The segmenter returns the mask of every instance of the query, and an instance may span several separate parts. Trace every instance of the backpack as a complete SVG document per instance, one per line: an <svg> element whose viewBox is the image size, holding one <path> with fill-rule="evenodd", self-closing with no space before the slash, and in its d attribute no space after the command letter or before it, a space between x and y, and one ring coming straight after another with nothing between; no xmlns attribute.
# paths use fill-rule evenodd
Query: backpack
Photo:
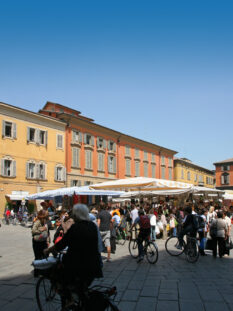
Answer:
<svg viewBox="0 0 233 311"><path fill-rule="evenodd" d="M144 215L140 216L140 228L145 229L149 229L151 227L150 222L150 220L148 216L147 215Z"/></svg>
<svg viewBox="0 0 233 311"><path fill-rule="evenodd" d="M199 215L192 215L193 217L193 222L194 228L195 230L204 229L205 227L205 223L204 218Z"/></svg>

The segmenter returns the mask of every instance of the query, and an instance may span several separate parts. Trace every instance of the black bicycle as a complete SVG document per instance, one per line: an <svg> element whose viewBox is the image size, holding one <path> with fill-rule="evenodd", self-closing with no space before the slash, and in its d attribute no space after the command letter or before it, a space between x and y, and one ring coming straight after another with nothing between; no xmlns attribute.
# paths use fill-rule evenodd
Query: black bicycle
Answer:
<svg viewBox="0 0 233 311"><path fill-rule="evenodd" d="M158 258L158 248L155 242L150 241L148 237L144 242L143 240L143 252L146 256L148 262L152 264L154 264L157 262ZM129 252L132 257L136 259L139 255L138 246L138 238L132 238L132 231L130 231L131 233L131 235L129 243Z"/></svg>
<svg viewBox="0 0 233 311"><path fill-rule="evenodd" d="M59 260L58 263L49 268L45 270L40 270L41 275L36 285L36 298L38 307L40 311L46 311L50 310L55 311L89 311L94 310L105 311L109 310L115 311L119 311L118 307L113 303L113 300L117 294L116 287L109 287L97 286L89 287L80 286L80 283L77 279L77 282L66 288L66 295L61 284L58 280L57 275ZM67 291L69 291L69 303L67 303Z"/></svg>
<svg viewBox="0 0 233 311"><path fill-rule="evenodd" d="M197 261L199 257L199 249L197 239L187 234L183 240L182 239L182 244L179 243L178 237L174 236L169 237L166 241L165 246L165 248L168 254L172 256L179 256L184 253L188 262L193 263Z"/></svg>

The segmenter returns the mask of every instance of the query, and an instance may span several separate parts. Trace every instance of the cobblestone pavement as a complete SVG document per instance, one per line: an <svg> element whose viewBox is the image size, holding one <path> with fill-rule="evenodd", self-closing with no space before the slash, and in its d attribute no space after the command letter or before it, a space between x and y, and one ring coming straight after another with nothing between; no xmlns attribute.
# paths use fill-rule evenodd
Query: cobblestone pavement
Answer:
<svg viewBox="0 0 233 311"><path fill-rule="evenodd" d="M174 311L179 310L218 311L233 310L233 257L213 259L210 254L205 257L201 257L197 263L193 264L187 263L183 255L178 258L170 257L164 249L164 240L158 240L159 254L159 261L154 265L149 264L145 260L139 264L129 256L128 249L128 243L124 246L118 246L117 254L112 256L112 262L104 264L104 278L100 282L107 285L116 285L118 290L116 301L121 311L149 311L154 310L163 311L170 310ZM30 229L19 226L3 226L0 229L0 310L3 311L32 311L37 310L35 298L35 285L36 281L31 274L32 268L31 264L33 257Z"/></svg>

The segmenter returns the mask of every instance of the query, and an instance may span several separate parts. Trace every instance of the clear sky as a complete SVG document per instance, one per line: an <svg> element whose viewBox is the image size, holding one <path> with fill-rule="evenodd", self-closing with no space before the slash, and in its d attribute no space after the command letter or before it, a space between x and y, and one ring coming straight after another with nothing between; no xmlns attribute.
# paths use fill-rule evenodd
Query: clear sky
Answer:
<svg viewBox="0 0 233 311"><path fill-rule="evenodd" d="M37 112L49 100L81 111L83 115L93 118L97 123L159 145L178 151L178 157L187 157L198 165L213 169L213 162L233 157L233 1L183 0L152 0L110 0L106 1L52 0L26 1L0 0L0 101Z"/></svg>

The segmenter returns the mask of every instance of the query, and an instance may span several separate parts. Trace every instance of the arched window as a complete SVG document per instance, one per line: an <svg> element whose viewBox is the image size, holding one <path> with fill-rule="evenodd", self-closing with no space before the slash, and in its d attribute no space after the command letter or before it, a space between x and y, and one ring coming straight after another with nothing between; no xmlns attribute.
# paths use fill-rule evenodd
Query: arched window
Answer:
<svg viewBox="0 0 233 311"><path fill-rule="evenodd" d="M16 161L11 158L12 157L7 156L1 159L1 175L5 177L16 177Z"/></svg>
<svg viewBox="0 0 233 311"><path fill-rule="evenodd" d="M55 166L55 175L54 177L55 181L66 181L66 169L63 165L59 164Z"/></svg>
<svg viewBox="0 0 233 311"><path fill-rule="evenodd" d="M26 164L26 178L31 179L36 179L36 164L34 160L29 160Z"/></svg>

